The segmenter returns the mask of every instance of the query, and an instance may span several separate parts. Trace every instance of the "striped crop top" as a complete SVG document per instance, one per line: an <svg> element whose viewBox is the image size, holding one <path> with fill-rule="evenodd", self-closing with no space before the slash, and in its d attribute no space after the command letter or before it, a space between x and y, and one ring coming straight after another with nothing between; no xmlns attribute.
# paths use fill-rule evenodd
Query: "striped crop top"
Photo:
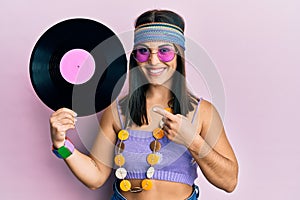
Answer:
<svg viewBox="0 0 300 200"><path fill-rule="evenodd" d="M152 179L160 180L164 180L173 182L177 182L187 184L192 186L194 182L197 177L197 167L198 165L194 162L193 158L187 148L182 145L177 144L171 141L166 137L164 137L158 141L161 143L161 149L156 153L160 153L160 158L159 163L155 165L155 172ZM130 135L127 140L123 141L125 145L125 149L122 153L126 160L124 167L127 171L126 179L146 179L146 172L149 167L146 158L148 154L152 152L149 146L154 139L152 135L152 132L143 130L137 130L127 129ZM121 115L121 109L118 103L118 112L121 124L124 130L124 124ZM201 100L201 98L193 115L192 124L198 111Z"/></svg>

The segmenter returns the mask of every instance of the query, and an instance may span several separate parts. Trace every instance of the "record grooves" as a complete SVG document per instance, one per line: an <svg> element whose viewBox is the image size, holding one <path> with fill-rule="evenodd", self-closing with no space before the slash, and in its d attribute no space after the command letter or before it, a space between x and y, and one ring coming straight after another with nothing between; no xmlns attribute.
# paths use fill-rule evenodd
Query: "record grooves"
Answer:
<svg viewBox="0 0 300 200"><path fill-rule="evenodd" d="M109 106L116 97L122 88L126 77L127 65L127 61L124 49L119 39L109 28L98 22L88 19L77 18L63 21L49 28L38 40L32 52L30 60L30 74L31 82L35 91L41 100L52 110L56 110L62 107L66 107L74 110L80 116L90 115L98 112Z"/></svg>

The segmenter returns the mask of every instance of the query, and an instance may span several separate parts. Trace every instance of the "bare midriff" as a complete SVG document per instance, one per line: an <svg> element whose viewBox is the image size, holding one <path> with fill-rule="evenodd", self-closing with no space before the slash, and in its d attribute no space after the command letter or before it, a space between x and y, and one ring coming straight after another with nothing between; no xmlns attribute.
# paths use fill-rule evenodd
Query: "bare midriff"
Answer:
<svg viewBox="0 0 300 200"><path fill-rule="evenodd" d="M158 180L152 180L153 184L153 185L152 189L147 191L145 190L135 193L130 192L126 192L119 190L124 197L129 200L141 199L145 200L162 199L182 200L187 198L191 195L193 190L192 186L185 184L181 183L173 182ZM132 185L132 188L137 188L141 186L141 184L142 180L132 179L130 181Z"/></svg>

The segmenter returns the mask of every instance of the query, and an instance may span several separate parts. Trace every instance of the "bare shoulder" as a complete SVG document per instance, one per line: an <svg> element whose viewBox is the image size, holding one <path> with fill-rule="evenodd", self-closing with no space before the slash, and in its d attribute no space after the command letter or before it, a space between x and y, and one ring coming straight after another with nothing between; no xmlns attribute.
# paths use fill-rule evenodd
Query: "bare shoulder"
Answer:
<svg viewBox="0 0 300 200"><path fill-rule="evenodd" d="M212 103L206 100L202 99L200 103L199 109L199 113L198 113L201 120L210 120L214 117L218 117L218 118L220 117L216 108Z"/></svg>
<svg viewBox="0 0 300 200"><path fill-rule="evenodd" d="M198 123L198 129L202 136L206 135L207 130L212 126L217 126L223 129L222 120L215 106L210 102L206 100L203 99L202 98L199 106L197 115Z"/></svg>
<svg viewBox="0 0 300 200"><path fill-rule="evenodd" d="M109 133L113 132L111 130L116 131L121 127L120 125L120 121L118 116L117 103L114 101L112 104L105 109L100 117L100 124L101 128L105 131L106 130L110 130L110 131L107 132Z"/></svg>
<svg viewBox="0 0 300 200"><path fill-rule="evenodd" d="M198 122L201 122L208 117L209 114L211 113L213 105L208 101L203 99L198 100L200 101L198 106L198 110L196 104L194 111L195 109L196 115L196 120L197 118Z"/></svg>
<svg viewBox="0 0 300 200"><path fill-rule="evenodd" d="M200 112L211 112L214 107L214 105L210 102L204 99L201 99L200 106Z"/></svg>

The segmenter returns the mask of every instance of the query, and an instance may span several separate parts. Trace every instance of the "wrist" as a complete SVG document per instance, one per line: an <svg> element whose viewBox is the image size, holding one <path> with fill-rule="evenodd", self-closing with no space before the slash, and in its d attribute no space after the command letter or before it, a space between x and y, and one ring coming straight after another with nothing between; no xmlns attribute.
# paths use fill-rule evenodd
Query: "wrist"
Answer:
<svg viewBox="0 0 300 200"><path fill-rule="evenodd" d="M202 145L204 141L202 137L198 134L193 138L193 140L187 148L192 152L194 153L198 153L200 148L201 148Z"/></svg>
<svg viewBox="0 0 300 200"><path fill-rule="evenodd" d="M62 146L59 147L58 145L54 146L53 144L52 147L52 151L58 158L65 159L72 155L72 152L73 154L75 148L71 141L67 138L66 138ZM58 147L60 148L57 148Z"/></svg>
<svg viewBox="0 0 300 200"><path fill-rule="evenodd" d="M65 142L66 139L63 140L58 142L53 142L53 147L54 149L58 149L63 146L64 146Z"/></svg>
<svg viewBox="0 0 300 200"><path fill-rule="evenodd" d="M199 158L203 158L205 157L212 151L212 147L199 135L199 136L195 138L195 139L192 143L189 148L190 151Z"/></svg>

